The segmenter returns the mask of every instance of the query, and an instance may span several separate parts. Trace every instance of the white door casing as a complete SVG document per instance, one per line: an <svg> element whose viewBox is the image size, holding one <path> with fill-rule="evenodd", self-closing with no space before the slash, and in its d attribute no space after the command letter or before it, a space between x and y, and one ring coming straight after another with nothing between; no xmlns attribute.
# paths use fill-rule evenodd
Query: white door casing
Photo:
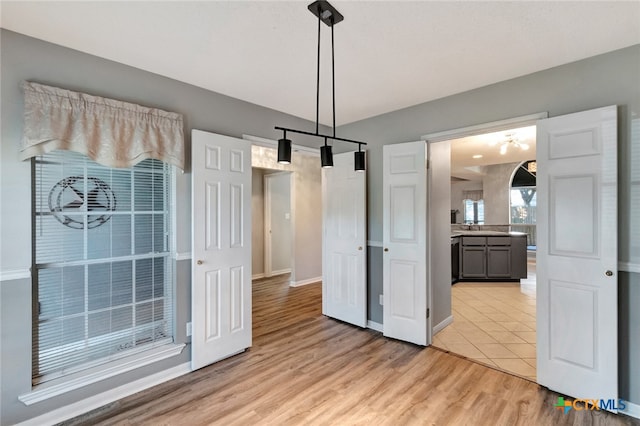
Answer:
<svg viewBox="0 0 640 426"><path fill-rule="evenodd" d="M251 143L247 141L193 129L192 134L192 360L192 370L197 369L242 351L252 344L251 303Z"/></svg>
<svg viewBox="0 0 640 426"><path fill-rule="evenodd" d="M366 327L367 319L366 233L366 173L354 171L354 156L352 152L334 155L334 168L322 169L323 223L323 300L323 314L330 317L362 327Z"/></svg>
<svg viewBox="0 0 640 426"><path fill-rule="evenodd" d="M537 377L540 384L560 393L579 398L618 399L617 310L617 107L611 106L604 108L542 120L537 124L537 200L538 204L537 291Z"/></svg>
<svg viewBox="0 0 640 426"><path fill-rule="evenodd" d="M422 345L430 345L427 316L428 299L427 252L427 146L425 141L419 141L383 146L383 319L383 332L385 336Z"/></svg>

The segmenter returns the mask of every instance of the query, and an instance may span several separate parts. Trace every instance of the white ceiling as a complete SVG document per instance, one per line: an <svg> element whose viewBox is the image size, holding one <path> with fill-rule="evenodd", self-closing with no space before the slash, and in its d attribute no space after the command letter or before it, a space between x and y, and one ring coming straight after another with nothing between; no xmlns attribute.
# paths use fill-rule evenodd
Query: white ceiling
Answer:
<svg viewBox="0 0 640 426"><path fill-rule="evenodd" d="M335 27L336 63L337 121L340 125L640 43L640 2L590 1L505 1L495 2L473 1L336 1L332 3L346 18ZM4 28L119 62L297 116L315 120L316 18L306 9L309 1L94 2L88 1L54 2L0 2L0 23ZM328 125L331 120L329 30L323 23L323 42L321 121Z"/></svg>
<svg viewBox="0 0 640 426"><path fill-rule="evenodd" d="M507 163L521 162L536 159L536 126L531 126L473 136L451 140L451 177L468 180L481 180L486 173L486 166ZM509 145L504 155L500 153L501 145L510 140L520 143L521 147ZM473 158L479 155L483 157ZM526 144L527 149L523 149Z"/></svg>

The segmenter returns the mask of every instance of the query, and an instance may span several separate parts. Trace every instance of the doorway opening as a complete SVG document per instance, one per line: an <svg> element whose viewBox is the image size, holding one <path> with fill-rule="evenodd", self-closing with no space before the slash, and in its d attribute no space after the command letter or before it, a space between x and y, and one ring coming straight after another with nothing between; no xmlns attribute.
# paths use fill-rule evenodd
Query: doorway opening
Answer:
<svg viewBox="0 0 640 426"><path fill-rule="evenodd" d="M451 152L451 224L440 224L451 227L452 281L451 296L452 322L434 335L433 346L470 358L487 365L536 382L536 342L535 171L535 126L513 126L488 133L474 134L448 140Z"/></svg>
<svg viewBox="0 0 640 426"><path fill-rule="evenodd" d="M254 338L291 326L312 316L321 315L322 233L320 183L320 174L319 154L296 148L294 162L289 165L278 164L276 160L276 149L264 140L252 141L252 236L252 313Z"/></svg>

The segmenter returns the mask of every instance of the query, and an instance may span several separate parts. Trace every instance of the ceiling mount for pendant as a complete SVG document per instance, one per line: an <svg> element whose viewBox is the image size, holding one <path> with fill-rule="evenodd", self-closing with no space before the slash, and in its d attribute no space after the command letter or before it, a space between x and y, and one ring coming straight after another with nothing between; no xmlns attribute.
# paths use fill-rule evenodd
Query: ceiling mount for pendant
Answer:
<svg viewBox="0 0 640 426"><path fill-rule="evenodd" d="M321 162L323 168L332 167L333 163L332 147L327 142L328 139L336 141L346 142L358 144L358 150L354 154L354 170L359 171L365 171L365 152L360 148L367 143L359 141L342 138L336 136L335 91L335 71L334 48L334 25L344 20L343 15L338 12L328 1L318 0L308 6L308 8L318 19L317 64L316 110L316 121L315 132L311 132L276 126L275 129L283 131L283 138L278 141L278 163L289 164L291 161L291 140L287 139L286 135L287 131L290 132L324 138L324 144L321 148ZM321 21L331 28L332 85L333 129L332 135L326 135L319 133L319 110L320 88L320 45Z"/></svg>
<svg viewBox="0 0 640 426"><path fill-rule="evenodd" d="M328 26L332 26L340 22L345 19L342 14L341 14L327 1L318 0L308 6L309 11L310 11L323 22Z"/></svg>

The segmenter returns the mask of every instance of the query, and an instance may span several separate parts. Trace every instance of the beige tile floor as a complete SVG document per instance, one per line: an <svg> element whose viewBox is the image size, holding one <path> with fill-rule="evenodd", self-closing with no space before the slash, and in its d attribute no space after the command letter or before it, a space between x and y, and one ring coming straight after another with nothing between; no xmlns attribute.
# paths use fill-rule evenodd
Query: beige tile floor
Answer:
<svg viewBox="0 0 640 426"><path fill-rule="evenodd" d="M528 277L519 283L468 282L455 284L452 288L452 299L453 323L434 336L433 342L434 346L475 360L485 364L534 381L536 380L536 338L535 257L528 260Z"/></svg>

